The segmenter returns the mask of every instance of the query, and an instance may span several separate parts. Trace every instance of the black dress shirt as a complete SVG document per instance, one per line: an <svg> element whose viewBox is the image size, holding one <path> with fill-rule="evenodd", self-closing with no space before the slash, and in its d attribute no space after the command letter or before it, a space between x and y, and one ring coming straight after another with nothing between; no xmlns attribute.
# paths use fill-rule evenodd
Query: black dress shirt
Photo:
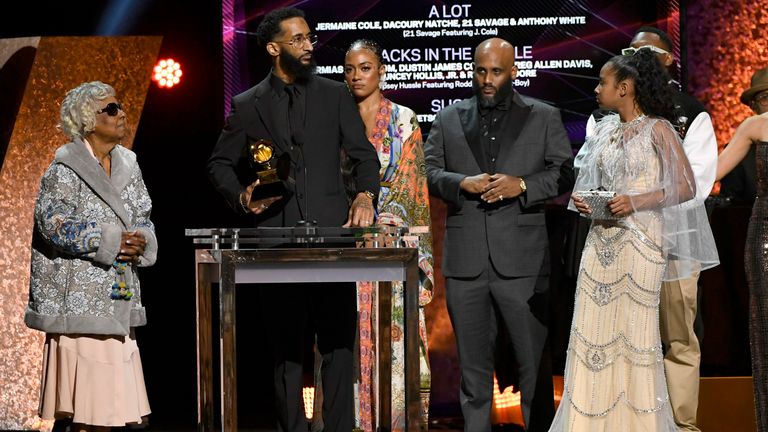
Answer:
<svg viewBox="0 0 768 432"><path fill-rule="evenodd" d="M501 138L501 133L504 129L511 100L512 94L492 107L482 107L478 103L478 108L480 115L480 138L482 147L486 156L486 165L489 173L495 173L496 169L496 161L499 150Z"/></svg>

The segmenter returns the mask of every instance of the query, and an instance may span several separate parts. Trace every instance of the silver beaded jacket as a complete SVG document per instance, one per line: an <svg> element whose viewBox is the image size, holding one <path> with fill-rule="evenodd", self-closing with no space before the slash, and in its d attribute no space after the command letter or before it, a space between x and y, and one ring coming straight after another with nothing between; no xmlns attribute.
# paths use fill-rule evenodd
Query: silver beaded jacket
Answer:
<svg viewBox="0 0 768 432"><path fill-rule="evenodd" d="M141 303L141 291L136 267L153 265L156 259L157 243L153 225L149 218L152 205L134 153L118 144L111 152L111 177L109 177L91 154L83 141L77 139L57 150L53 161L43 176L34 211L35 226L33 232L29 302L25 312L25 322L29 327L50 333L79 334L127 335L132 327L144 325L146 321L145 310ZM141 231L147 243L144 254L137 265L129 265L121 277L113 265L119 251L122 231ZM130 299L111 299L111 292L118 277L122 278L133 295Z"/></svg>

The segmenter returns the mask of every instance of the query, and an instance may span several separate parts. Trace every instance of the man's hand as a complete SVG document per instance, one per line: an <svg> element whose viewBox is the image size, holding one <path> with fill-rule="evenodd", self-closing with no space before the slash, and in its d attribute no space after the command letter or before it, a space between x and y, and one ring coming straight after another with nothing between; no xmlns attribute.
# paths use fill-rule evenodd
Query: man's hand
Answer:
<svg viewBox="0 0 768 432"><path fill-rule="evenodd" d="M468 193L477 194L484 192L484 188L486 187L490 180L490 175L486 173L482 173L474 176L468 176L461 180L460 184L460 188Z"/></svg>
<svg viewBox="0 0 768 432"><path fill-rule="evenodd" d="M505 199L510 199L518 196L523 192L520 186L521 178L498 173L489 176L489 182L487 183L482 191L481 199L489 203L499 202Z"/></svg>
<svg viewBox="0 0 768 432"><path fill-rule="evenodd" d="M362 192L359 192L355 198L350 208L347 221L342 227L367 227L373 224L374 220L374 209L372 200L369 196Z"/></svg>
<svg viewBox="0 0 768 432"><path fill-rule="evenodd" d="M246 188L240 195L240 204L244 211L250 212L258 215L267 210L270 205L276 201L280 200L283 196L271 197L259 200L251 201L251 197L254 189L260 183L257 179L255 182L248 186Z"/></svg>
<svg viewBox="0 0 768 432"><path fill-rule="evenodd" d="M116 259L118 261L132 263L138 263L141 255L143 255L146 245L146 241L143 235L137 231L133 231L129 232L122 232L121 238L120 249Z"/></svg>

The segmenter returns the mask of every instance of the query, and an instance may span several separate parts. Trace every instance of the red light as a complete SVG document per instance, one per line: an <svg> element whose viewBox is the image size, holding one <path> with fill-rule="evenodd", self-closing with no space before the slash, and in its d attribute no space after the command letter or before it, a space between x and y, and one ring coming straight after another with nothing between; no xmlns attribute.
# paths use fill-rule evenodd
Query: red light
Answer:
<svg viewBox="0 0 768 432"><path fill-rule="evenodd" d="M153 70L152 80L156 82L160 88L170 88L180 83L180 79L182 75L181 64L170 58L159 61Z"/></svg>

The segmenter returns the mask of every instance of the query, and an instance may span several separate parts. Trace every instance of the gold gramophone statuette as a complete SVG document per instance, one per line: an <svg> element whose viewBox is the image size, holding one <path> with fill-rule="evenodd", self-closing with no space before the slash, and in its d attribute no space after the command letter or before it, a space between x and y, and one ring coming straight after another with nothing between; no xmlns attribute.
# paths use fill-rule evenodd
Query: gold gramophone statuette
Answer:
<svg viewBox="0 0 768 432"><path fill-rule="evenodd" d="M261 139L250 144L249 148L249 152L252 158L252 162L258 167L257 175L261 184L276 182L280 180L277 174L276 165L276 159L274 156L274 148L272 142L262 139Z"/></svg>

